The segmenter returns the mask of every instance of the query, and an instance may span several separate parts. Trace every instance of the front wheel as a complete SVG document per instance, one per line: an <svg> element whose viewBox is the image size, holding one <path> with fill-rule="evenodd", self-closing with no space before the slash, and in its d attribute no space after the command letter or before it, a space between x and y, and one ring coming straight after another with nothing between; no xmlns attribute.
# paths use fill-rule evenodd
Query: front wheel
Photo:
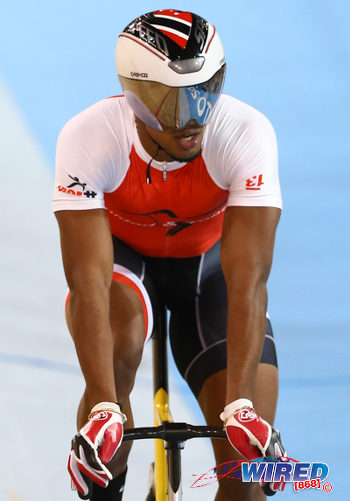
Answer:
<svg viewBox="0 0 350 501"><path fill-rule="evenodd" d="M146 501L155 501L155 480L154 467L154 463L151 463L149 468L148 477L148 494L146 498Z"/></svg>
<svg viewBox="0 0 350 501"><path fill-rule="evenodd" d="M168 444L167 449L167 455L168 477L168 501L182 501L181 468L181 449L183 449L183 445L180 443L176 444Z"/></svg>
<svg viewBox="0 0 350 501"><path fill-rule="evenodd" d="M269 484L266 484L262 486L262 489L265 495L268 496L272 496L276 494L276 491L272 490Z"/></svg>

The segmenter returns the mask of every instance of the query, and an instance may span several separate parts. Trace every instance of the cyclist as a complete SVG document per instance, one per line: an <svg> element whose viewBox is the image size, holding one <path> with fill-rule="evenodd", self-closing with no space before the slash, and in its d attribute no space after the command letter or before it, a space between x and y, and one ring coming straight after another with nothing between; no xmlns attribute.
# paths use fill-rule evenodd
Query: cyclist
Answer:
<svg viewBox="0 0 350 501"><path fill-rule="evenodd" d="M208 424L225 426L229 441L213 441L217 465L235 458L251 458L284 452L278 437L272 428L277 400L277 361L271 325L266 313L267 299L266 284L272 260L275 232L280 215L281 199L278 176L276 139L272 126L260 112L232 97L222 94L226 66L222 44L214 26L195 13L172 10L161 10L142 15L130 23L119 36L116 51L117 71L124 95L102 100L71 119L64 127L58 139L53 206L59 224L64 267L69 289L66 308L67 323L74 341L86 385L78 410L78 433L74 436L68 466L73 485L82 499L120 501L124 484L130 443L122 443L123 426L133 427L133 419L129 399L145 341L157 327L159 304L164 301L170 312L170 340L176 364L198 401ZM259 485L221 479L215 501L263 499L264 494ZM275 490L283 486L271 484L270 489Z"/></svg>

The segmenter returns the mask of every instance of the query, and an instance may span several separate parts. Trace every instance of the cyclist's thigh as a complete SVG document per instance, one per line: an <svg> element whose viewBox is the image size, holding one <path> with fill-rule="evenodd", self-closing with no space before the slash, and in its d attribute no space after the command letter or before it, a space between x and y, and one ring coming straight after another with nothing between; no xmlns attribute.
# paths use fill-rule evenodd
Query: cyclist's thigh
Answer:
<svg viewBox="0 0 350 501"><path fill-rule="evenodd" d="M227 315L227 297L225 280L221 269L220 252L220 244L219 242L202 256L198 264L197 287L190 301L180 302L172 309L170 323L170 338L175 361L180 372L197 398L205 381L211 376L226 369L226 337ZM270 320L266 318L266 331L263 350L260 362L276 366L277 362L273 337Z"/></svg>

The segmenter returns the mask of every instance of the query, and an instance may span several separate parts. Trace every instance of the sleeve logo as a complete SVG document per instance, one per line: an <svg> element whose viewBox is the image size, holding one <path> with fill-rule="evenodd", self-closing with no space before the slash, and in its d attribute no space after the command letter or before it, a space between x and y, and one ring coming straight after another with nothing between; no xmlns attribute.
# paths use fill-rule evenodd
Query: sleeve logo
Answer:
<svg viewBox="0 0 350 501"><path fill-rule="evenodd" d="M252 177L246 180L246 190L252 190L256 191L260 190L262 185L264 184L263 179L263 174L261 174Z"/></svg>
<svg viewBox="0 0 350 501"><path fill-rule="evenodd" d="M74 181L65 187L61 185L57 186L58 191L72 195L79 196L83 196L83 195L88 198L95 198L97 194L95 191L90 190L86 190L86 187L87 183L84 183L80 181L78 177L74 177L70 175L69 174L69 178ZM81 188L80 190L75 188L77 187Z"/></svg>

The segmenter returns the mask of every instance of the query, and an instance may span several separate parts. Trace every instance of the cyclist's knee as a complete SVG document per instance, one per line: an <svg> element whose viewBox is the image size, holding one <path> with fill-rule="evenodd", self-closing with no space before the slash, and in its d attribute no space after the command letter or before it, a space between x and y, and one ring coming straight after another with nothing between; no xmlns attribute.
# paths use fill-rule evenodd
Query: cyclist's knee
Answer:
<svg viewBox="0 0 350 501"><path fill-rule="evenodd" d="M145 323L143 307L137 294L125 284L113 283L111 290L111 306L110 317L114 348L113 353L115 377L118 395L128 396L133 388L136 372L141 360L143 351L145 332Z"/></svg>
<svg viewBox="0 0 350 501"><path fill-rule="evenodd" d="M119 398L123 398L128 397L132 390L134 385L137 370L142 357L143 346L136 345L131 347L126 347L125 350L119 350L114 356L114 369L116 386Z"/></svg>

